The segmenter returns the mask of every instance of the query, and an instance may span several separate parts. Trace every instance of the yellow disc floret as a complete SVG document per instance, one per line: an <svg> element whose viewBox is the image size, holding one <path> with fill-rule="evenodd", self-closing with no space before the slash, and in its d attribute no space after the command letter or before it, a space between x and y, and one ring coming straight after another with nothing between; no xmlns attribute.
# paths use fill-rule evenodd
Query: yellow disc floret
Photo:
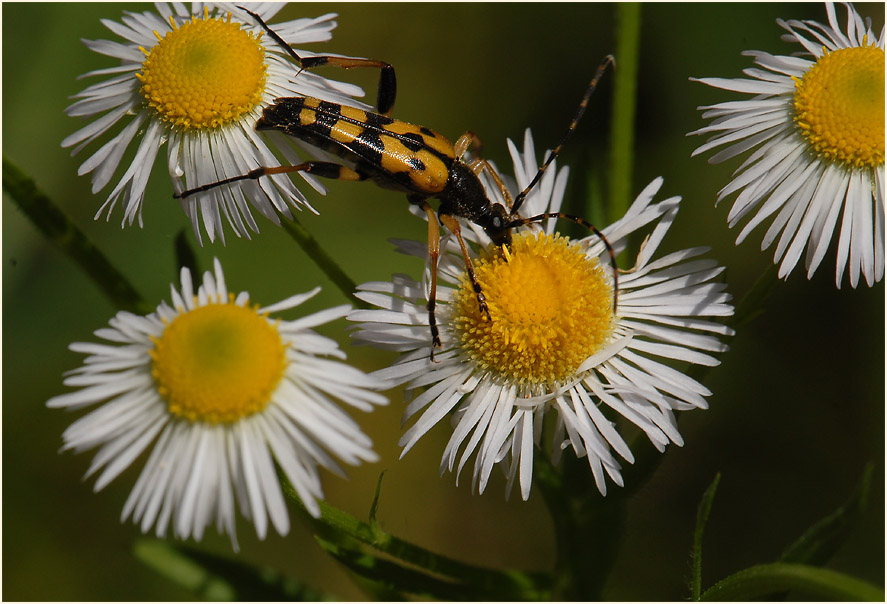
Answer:
<svg viewBox="0 0 887 604"><path fill-rule="evenodd" d="M528 385L563 383L570 380L581 363L608 343L614 326L612 286L603 268L595 258L588 258L579 245L564 237L530 233L516 235L510 247L494 248L488 257L476 262L475 271L488 305L491 321L481 314L473 288L466 277L453 299L453 324L462 349L483 369L496 373L508 381Z"/></svg>
<svg viewBox="0 0 887 604"><path fill-rule="evenodd" d="M199 129L209 129L235 122L261 102L267 75L263 48L257 36L243 30L240 24L231 22L230 13L226 21L208 18L208 9L204 9L204 19L194 18L180 27L176 27L171 18L172 30L162 37L155 32L159 42L148 52L142 49L147 56L137 76L142 83L141 92L148 104L165 120L179 127Z"/></svg>
<svg viewBox="0 0 887 604"><path fill-rule="evenodd" d="M230 423L264 409L283 375L285 364L285 347L275 326L252 308L229 303L206 305L180 315L167 325L163 333L154 343L152 372L158 391L167 402L170 413L188 420L212 423Z"/></svg>
<svg viewBox="0 0 887 604"><path fill-rule="evenodd" d="M851 166L872 168L884 164L885 142L885 51L878 46L862 46L829 51L823 50L823 54L796 84L794 95L795 122L803 136L819 156Z"/></svg>

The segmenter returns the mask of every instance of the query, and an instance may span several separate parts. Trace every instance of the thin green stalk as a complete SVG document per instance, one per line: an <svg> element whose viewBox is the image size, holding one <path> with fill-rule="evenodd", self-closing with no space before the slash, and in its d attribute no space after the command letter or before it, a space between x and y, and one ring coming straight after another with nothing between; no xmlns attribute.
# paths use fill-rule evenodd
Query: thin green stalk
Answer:
<svg viewBox="0 0 887 604"><path fill-rule="evenodd" d="M59 208L49 197L38 188L35 182L4 156L2 180L4 190L22 211L48 240L77 263L92 279L117 308L145 314L151 311L131 284L110 262L106 257L86 236Z"/></svg>
<svg viewBox="0 0 887 604"><path fill-rule="evenodd" d="M710 513L714 498L720 479L719 472L705 492L697 510L697 518L694 532L693 547L691 553L691 579L690 583L691 601L699 601L702 590L702 543L704 532Z"/></svg>
<svg viewBox="0 0 887 604"><path fill-rule="evenodd" d="M635 136L634 127L635 123L637 78L639 59L641 8L640 3L617 3L616 8L616 39L612 121L610 145L610 172L609 181L610 193L608 201L609 222L614 222L623 216L628 210L631 200L633 156Z"/></svg>
<svg viewBox="0 0 887 604"><path fill-rule="evenodd" d="M313 236L294 216L291 222L287 221L282 222L283 227L286 231L302 248L315 263L340 290L348 298L359 308L370 308L367 304L355 296L356 284L341 268L335 260L324 250Z"/></svg>

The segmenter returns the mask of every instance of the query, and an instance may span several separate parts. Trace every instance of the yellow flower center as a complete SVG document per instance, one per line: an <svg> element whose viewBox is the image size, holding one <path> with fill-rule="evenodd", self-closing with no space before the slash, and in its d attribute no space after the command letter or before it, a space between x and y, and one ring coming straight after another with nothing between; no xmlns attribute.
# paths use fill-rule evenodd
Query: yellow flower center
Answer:
<svg viewBox="0 0 887 604"><path fill-rule="evenodd" d="M275 327L253 309L229 303L203 306L177 316L154 342L152 372L158 391L167 402L170 413L190 421L213 423L231 423L264 409L283 374L285 366L285 347Z"/></svg>
<svg viewBox="0 0 887 604"><path fill-rule="evenodd" d="M264 59L264 50L257 36L243 30L240 24L231 22L230 13L226 21L208 18L208 9L204 9L204 19L194 17L178 29L170 18L173 29L163 37L155 32L159 42L148 52L141 49L147 56L141 71L137 76L142 83L141 92L148 104L165 120L179 127L199 129L208 129L235 122L260 103L265 85L267 71Z"/></svg>
<svg viewBox="0 0 887 604"><path fill-rule="evenodd" d="M516 234L510 247L494 248L488 257L476 262L475 270L487 302L491 321L481 315L472 286L465 276L453 299L453 324L463 349L483 369L497 373L506 380L524 385L557 384L569 381L581 363L608 343L614 326L612 285L596 259L587 257L578 245L561 235Z"/></svg>
<svg viewBox="0 0 887 604"><path fill-rule="evenodd" d="M805 138L819 156L851 166L872 168L884 164L885 144L885 52L880 47L863 45L824 53L796 84L794 96L795 122Z"/></svg>

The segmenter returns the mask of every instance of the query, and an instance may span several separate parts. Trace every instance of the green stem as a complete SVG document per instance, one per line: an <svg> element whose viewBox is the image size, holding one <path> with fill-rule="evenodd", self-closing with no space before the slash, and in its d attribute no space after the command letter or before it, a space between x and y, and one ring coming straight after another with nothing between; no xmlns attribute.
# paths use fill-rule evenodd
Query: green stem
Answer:
<svg viewBox="0 0 887 604"><path fill-rule="evenodd" d="M633 155L635 135L634 129L635 123L637 79L639 59L641 8L640 3L619 3L616 7L616 40L612 124L610 143L610 172L609 181L610 193L607 206L609 211L609 222L615 222L627 212L631 199Z"/></svg>
<svg viewBox="0 0 887 604"><path fill-rule="evenodd" d="M319 243L294 216L291 222L287 221L282 222L283 227L286 231L302 248L315 263L340 290L348 298L359 308L370 308L367 304L355 296L356 286L355 282L349 278L334 259L321 247Z"/></svg>
<svg viewBox="0 0 887 604"><path fill-rule="evenodd" d="M153 310L145 304L141 297L129 282L109 261L104 255L86 236L30 178L4 156L2 180L4 190L22 211L50 242L74 260L92 279L117 308L145 314Z"/></svg>
<svg viewBox="0 0 887 604"><path fill-rule="evenodd" d="M805 596L824 600L847 601L884 601L885 595L883 589L867 582L832 570L797 564L774 563L751 567L736 573L722 580L702 594L701 600L706 601L716 600L747 601L770 594L794 590Z"/></svg>
<svg viewBox="0 0 887 604"><path fill-rule="evenodd" d="M599 600L621 544L626 511L625 498L620 496L621 489L605 497L598 492L587 464L585 460L567 456L560 462L560 472L556 471L543 456L536 456L534 463L535 482L543 495L555 528L557 551L555 569L554 600L591 601Z"/></svg>

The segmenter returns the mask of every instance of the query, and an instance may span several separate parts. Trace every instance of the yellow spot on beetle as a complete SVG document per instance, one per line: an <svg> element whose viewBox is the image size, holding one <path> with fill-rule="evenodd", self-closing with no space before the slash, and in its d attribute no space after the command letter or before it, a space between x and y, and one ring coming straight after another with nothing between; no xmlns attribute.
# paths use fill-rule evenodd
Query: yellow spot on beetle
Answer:
<svg viewBox="0 0 887 604"><path fill-rule="evenodd" d="M347 144L355 140L360 135L363 130L363 127L343 120L338 120L330 131L330 137L334 140L338 142Z"/></svg>

